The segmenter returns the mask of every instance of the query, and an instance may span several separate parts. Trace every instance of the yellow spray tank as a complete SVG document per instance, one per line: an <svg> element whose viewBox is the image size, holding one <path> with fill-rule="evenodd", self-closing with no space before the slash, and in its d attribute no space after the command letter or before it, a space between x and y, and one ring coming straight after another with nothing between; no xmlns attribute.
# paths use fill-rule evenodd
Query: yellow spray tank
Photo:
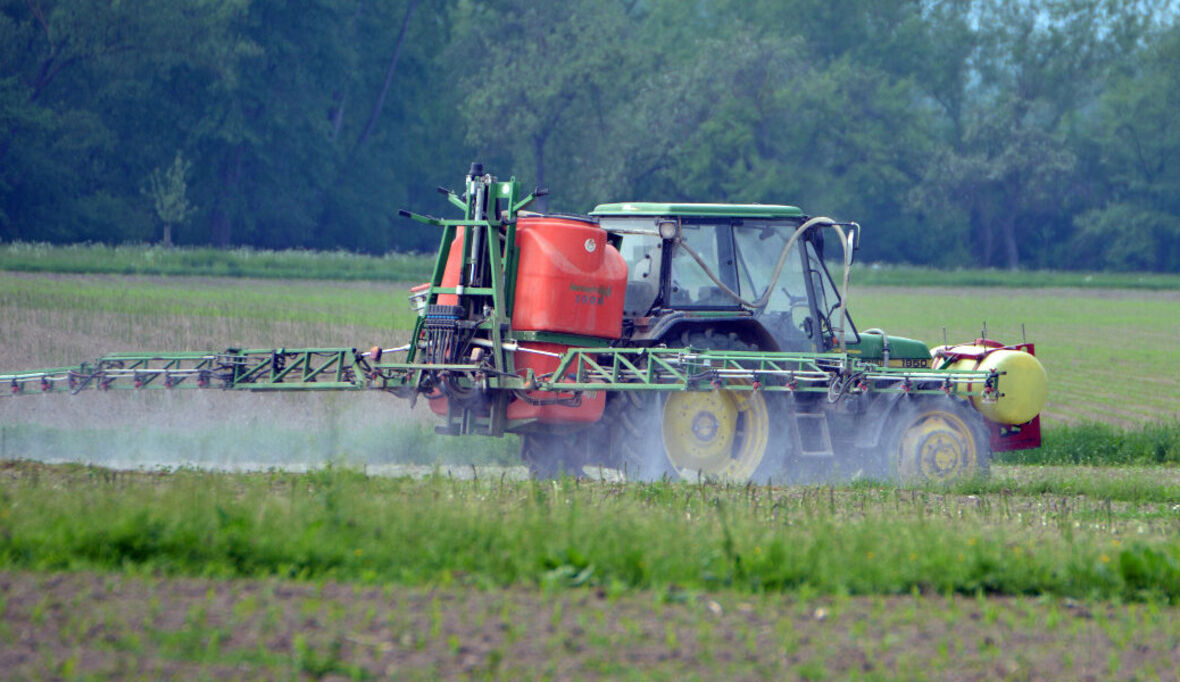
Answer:
<svg viewBox="0 0 1180 682"><path fill-rule="evenodd" d="M1008 346L986 339L977 339L974 343L939 347L932 350L935 369L950 369L962 371L995 371L999 377L997 397L970 397L970 403L987 419L998 424L1015 425L1024 424L1036 418L1045 405L1047 394L1047 374L1034 354L1032 344ZM978 391L981 387L968 384L961 387L962 391Z"/></svg>

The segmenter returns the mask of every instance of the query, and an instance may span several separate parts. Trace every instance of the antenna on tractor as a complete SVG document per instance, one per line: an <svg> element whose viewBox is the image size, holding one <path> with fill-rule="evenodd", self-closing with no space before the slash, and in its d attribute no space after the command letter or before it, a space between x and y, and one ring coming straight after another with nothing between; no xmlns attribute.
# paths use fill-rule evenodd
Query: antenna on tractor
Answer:
<svg viewBox="0 0 1180 682"><path fill-rule="evenodd" d="M1025 328L1025 323L1022 322L1021 326L1022 332L1022 343L1027 343L1026 333Z"/></svg>
<svg viewBox="0 0 1180 682"><path fill-rule="evenodd" d="M987 335L987 327L986 320L983 321L983 326L981 334L981 338L985 339L988 338Z"/></svg>

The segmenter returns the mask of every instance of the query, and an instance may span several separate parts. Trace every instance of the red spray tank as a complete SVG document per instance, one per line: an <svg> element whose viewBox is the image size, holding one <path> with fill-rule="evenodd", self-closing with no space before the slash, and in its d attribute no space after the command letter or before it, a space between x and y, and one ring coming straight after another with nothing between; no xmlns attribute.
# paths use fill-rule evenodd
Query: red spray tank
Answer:
<svg viewBox="0 0 1180 682"><path fill-rule="evenodd" d="M625 260L607 240L606 232L594 222L578 218L551 216L522 216L517 220L516 241L518 252L511 330L573 334L610 339L621 337L627 270ZM508 420L536 419L543 423L592 422L601 419L606 394L583 394L577 403L573 393L530 391L508 404ZM515 371L522 375L530 368L537 376L550 373L557 367L560 355L570 346L556 343L522 342L514 354ZM452 243L441 286L452 287L459 283L463 242L461 233ZM431 399L431 407L436 413L447 414L446 399ZM452 294L440 294L438 304L457 305L458 297Z"/></svg>

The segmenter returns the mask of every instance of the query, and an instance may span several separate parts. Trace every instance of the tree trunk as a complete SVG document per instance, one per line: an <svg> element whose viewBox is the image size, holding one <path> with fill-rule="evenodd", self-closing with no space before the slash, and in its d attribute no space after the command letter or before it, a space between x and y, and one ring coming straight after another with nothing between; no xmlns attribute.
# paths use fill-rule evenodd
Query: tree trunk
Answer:
<svg viewBox="0 0 1180 682"><path fill-rule="evenodd" d="M210 238L213 245L220 248L228 248L231 232L230 222L227 213L220 207L212 209L210 221L211 222L210 233Z"/></svg>
<svg viewBox="0 0 1180 682"><path fill-rule="evenodd" d="M1003 223L1002 239L1003 238L1008 269L1013 270L1020 269L1018 245L1016 238L1016 217L1014 212L1008 212L1005 216Z"/></svg>
<svg viewBox="0 0 1180 682"><path fill-rule="evenodd" d="M212 243L219 248L227 248L231 245L232 235L232 223L227 206L237 191L237 186L240 180L243 149L240 145L231 151L223 167L221 175L221 186L216 205L212 208L210 219L210 235Z"/></svg>
<svg viewBox="0 0 1180 682"><path fill-rule="evenodd" d="M385 101L396 67L412 14L420 0L410 0L402 24L391 60L388 66L384 82L367 124L357 141L357 147L364 145L375 127Z"/></svg>
<svg viewBox="0 0 1180 682"><path fill-rule="evenodd" d="M166 221L163 226L163 234L162 245L166 248L172 248L172 224Z"/></svg>
<svg viewBox="0 0 1180 682"><path fill-rule="evenodd" d="M974 198L971 203L969 215L969 224L971 232L975 235L975 246L977 250L975 256L978 263L983 267L990 267L992 263L993 243L993 233L988 224L979 205L979 198Z"/></svg>
<svg viewBox="0 0 1180 682"><path fill-rule="evenodd" d="M1005 253L1007 269L1014 270L1019 269L1019 254L1016 236L1016 216L1015 207L1022 205L1022 199L1021 184L1018 178L1013 177L1007 182L1006 195L1008 209L1004 213L1001 236Z"/></svg>

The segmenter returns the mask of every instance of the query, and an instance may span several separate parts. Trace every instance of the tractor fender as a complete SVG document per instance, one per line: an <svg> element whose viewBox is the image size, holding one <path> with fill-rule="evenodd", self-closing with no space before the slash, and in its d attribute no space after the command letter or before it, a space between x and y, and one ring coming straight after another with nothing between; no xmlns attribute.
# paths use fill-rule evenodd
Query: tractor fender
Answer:
<svg viewBox="0 0 1180 682"><path fill-rule="evenodd" d="M923 401L929 406L933 406L930 400L943 400L955 403L965 409L967 414L977 415L981 429L987 422L986 418L971 406L969 402L953 395L935 398L894 393L892 394L880 394L868 404L861 415L863 423L857 434L856 443L858 447L876 447L881 444L883 439L888 437L895 425L904 415L905 411L917 401Z"/></svg>
<svg viewBox="0 0 1180 682"><path fill-rule="evenodd" d="M858 417L859 426L857 430L855 442L857 447L870 448L876 447L897 416L902 406L901 402L909 397L903 394L878 394L867 402L863 412Z"/></svg>

